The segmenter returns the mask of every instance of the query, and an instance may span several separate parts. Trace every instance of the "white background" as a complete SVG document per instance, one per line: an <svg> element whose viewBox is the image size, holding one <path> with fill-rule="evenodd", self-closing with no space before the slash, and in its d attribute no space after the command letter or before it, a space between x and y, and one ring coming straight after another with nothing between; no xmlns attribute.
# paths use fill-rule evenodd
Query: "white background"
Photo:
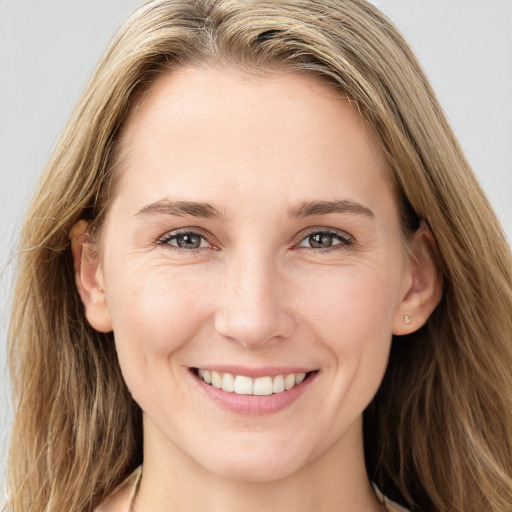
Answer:
<svg viewBox="0 0 512 512"><path fill-rule="evenodd" d="M21 217L35 182L102 51L117 27L140 0L0 0L0 483L4 472L8 430L10 419L7 371L5 365L5 342L11 269L9 263ZM490 197L510 240L512 240L512 0L374 0L375 4L388 14L404 33L418 54L433 84L482 185Z"/></svg>

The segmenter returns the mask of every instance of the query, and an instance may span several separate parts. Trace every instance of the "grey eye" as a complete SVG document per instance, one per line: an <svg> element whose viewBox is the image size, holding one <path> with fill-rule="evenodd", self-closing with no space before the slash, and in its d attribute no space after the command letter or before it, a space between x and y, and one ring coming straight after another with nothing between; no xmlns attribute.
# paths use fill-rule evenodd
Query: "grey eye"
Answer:
<svg viewBox="0 0 512 512"><path fill-rule="evenodd" d="M309 245L313 248L328 248L332 246L334 242L334 235L327 233L316 233L309 236L308 239Z"/></svg>
<svg viewBox="0 0 512 512"><path fill-rule="evenodd" d="M178 247L185 249L196 249L201 247L201 243L203 239L201 235L193 233L184 233L176 236L175 240Z"/></svg>
<svg viewBox="0 0 512 512"><path fill-rule="evenodd" d="M328 249L332 247L339 246L345 246L350 245L351 239L347 236L341 234L325 231L322 232L318 231L310 234L300 242L299 246L317 249Z"/></svg>
<svg viewBox="0 0 512 512"><path fill-rule="evenodd" d="M159 243L163 245L168 245L176 247L180 249L187 250L193 250L210 246L209 242L205 238L204 236L196 232L192 232L184 231L185 232L171 233L162 238Z"/></svg>

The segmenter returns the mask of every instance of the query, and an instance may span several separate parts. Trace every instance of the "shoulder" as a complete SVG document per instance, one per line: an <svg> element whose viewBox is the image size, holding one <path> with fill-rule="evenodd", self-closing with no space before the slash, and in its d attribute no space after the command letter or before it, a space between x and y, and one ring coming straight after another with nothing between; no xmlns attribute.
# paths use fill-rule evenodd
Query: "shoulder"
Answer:
<svg viewBox="0 0 512 512"><path fill-rule="evenodd" d="M140 466L106 498L94 512L128 512L133 493L140 478L141 470Z"/></svg>

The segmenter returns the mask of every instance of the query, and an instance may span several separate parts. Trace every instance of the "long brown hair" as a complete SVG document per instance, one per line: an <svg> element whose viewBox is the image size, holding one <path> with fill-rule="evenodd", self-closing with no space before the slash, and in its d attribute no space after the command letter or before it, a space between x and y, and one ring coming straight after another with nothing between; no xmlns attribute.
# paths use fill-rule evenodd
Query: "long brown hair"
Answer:
<svg viewBox="0 0 512 512"><path fill-rule="evenodd" d="M425 326L413 335L394 339L388 370L379 392L365 414L365 437L368 473L385 492L417 511L509 512L512 501L512 260L504 235L459 146L422 71L404 39L381 13L363 0L153 0L140 7L114 38L88 85L40 181L20 235L18 266L9 341L16 414L12 435L9 466L10 500L6 508L13 512L90 511L142 461L140 412L125 386L117 362L112 334L99 334L87 324L75 284L68 232L79 219L86 219L99 229L111 195L117 143L126 116L160 74L179 65L212 62L218 65L234 65L247 71L281 68L316 74L336 86L358 109L375 134L386 155L404 206L406 224L424 218L435 236L439 252L437 261L445 282L444 298Z"/></svg>

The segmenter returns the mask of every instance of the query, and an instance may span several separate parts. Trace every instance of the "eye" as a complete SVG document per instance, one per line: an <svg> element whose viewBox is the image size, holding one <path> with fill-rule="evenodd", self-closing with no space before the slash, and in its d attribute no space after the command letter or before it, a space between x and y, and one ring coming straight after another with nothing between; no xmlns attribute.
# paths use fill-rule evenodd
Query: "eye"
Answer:
<svg viewBox="0 0 512 512"><path fill-rule="evenodd" d="M180 249L190 251L211 246L204 236L199 233L191 231L182 231L170 233L161 238L158 243L161 245L168 245L176 247Z"/></svg>
<svg viewBox="0 0 512 512"><path fill-rule="evenodd" d="M299 247L303 247L317 249L329 249L338 246L346 246L352 244L352 238L347 234L329 231L316 231L311 233L299 243Z"/></svg>

